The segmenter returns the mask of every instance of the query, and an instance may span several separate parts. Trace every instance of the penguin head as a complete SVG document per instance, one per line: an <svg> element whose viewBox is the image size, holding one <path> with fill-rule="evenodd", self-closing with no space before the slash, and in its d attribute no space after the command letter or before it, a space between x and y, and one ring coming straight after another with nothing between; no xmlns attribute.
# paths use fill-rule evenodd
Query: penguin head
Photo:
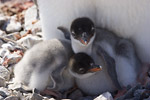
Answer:
<svg viewBox="0 0 150 100"><path fill-rule="evenodd" d="M78 53L76 54L71 58L69 62L70 70L71 74L76 77L79 78L85 78L89 76L94 74L96 72L102 70L102 67L98 65L95 64L93 59L88 55L84 53Z"/></svg>
<svg viewBox="0 0 150 100"><path fill-rule="evenodd" d="M86 46L87 45L93 41L94 39L92 38L95 38L95 30L94 23L89 18L83 17L82 18L78 18L73 21L70 28L71 34L71 35L74 39L79 41L82 45Z"/></svg>

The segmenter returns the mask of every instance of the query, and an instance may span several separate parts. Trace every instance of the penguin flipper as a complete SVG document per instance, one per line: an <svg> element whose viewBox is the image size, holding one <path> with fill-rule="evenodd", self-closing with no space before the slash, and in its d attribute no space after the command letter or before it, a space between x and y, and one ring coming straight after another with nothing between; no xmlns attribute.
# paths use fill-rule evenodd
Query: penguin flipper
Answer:
<svg viewBox="0 0 150 100"><path fill-rule="evenodd" d="M111 78L111 79L116 87L119 89L121 89L121 87L118 80L116 70L115 66L116 68L115 61L112 57L111 57L99 46L98 45L97 54L102 57L105 63L106 68L107 66L107 71L109 75Z"/></svg>
<svg viewBox="0 0 150 100"><path fill-rule="evenodd" d="M64 26L60 26L56 28L63 32L66 39L71 40L70 35L70 33L67 28L63 27Z"/></svg>

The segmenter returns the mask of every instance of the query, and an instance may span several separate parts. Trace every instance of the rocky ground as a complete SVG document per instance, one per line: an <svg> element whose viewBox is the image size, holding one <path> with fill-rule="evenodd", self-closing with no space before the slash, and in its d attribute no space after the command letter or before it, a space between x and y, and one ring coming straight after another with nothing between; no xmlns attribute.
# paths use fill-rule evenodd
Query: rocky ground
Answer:
<svg viewBox="0 0 150 100"><path fill-rule="evenodd" d="M12 83L13 73L13 69L15 65L23 56L25 51L27 50L37 43L42 41L42 33L40 21L37 17L37 11L36 7L31 0L0 0L0 100L56 100L51 96L43 96L33 90L34 91L26 91L21 84L16 87L11 87ZM62 97L67 98L71 98L69 99L63 99L64 100L69 100L71 99L76 100L113 100L114 98L118 100L150 100L150 70L148 70L149 66L150 65L145 65L144 69L140 72L144 74L140 74L139 79L142 80L143 85L139 84L133 87L128 87L124 89L124 92L119 91L118 93L111 93L107 92L102 94L97 97L98 96L86 96L79 90L78 89L66 96L62 93Z"/></svg>

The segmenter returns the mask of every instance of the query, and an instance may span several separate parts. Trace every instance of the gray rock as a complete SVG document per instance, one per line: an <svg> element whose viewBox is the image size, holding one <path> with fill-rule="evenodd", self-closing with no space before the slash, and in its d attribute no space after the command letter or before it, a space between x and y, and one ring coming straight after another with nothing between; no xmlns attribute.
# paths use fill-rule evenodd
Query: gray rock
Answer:
<svg viewBox="0 0 150 100"><path fill-rule="evenodd" d="M25 16L25 30L30 30L31 29L33 25L33 21L36 21L37 19L37 15L38 15L36 6L35 5L31 7L26 11Z"/></svg>
<svg viewBox="0 0 150 100"><path fill-rule="evenodd" d="M30 98L30 100L42 100L44 98L40 95L35 93L33 93Z"/></svg>
<svg viewBox="0 0 150 100"><path fill-rule="evenodd" d="M6 56L10 54L10 51L6 48L1 48L0 51L0 57L4 58Z"/></svg>
<svg viewBox="0 0 150 100"><path fill-rule="evenodd" d="M102 94L93 100L113 100L113 99L112 95L108 92L106 92Z"/></svg>
<svg viewBox="0 0 150 100"><path fill-rule="evenodd" d="M11 94L9 90L7 88L1 87L0 90L0 95L5 98Z"/></svg>
<svg viewBox="0 0 150 100"><path fill-rule="evenodd" d="M23 46L29 49L30 48L34 45L42 41L43 39L37 36L35 36L30 34L28 35L25 37L24 37L17 41L17 43L21 44Z"/></svg>
<svg viewBox="0 0 150 100"><path fill-rule="evenodd" d="M12 40L16 40L15 41L21 38L21 36L19 32L15 32L4 36L4 37Z"/></svg>
<svg viewBox="0 0 150 100"><path fill-rule="evenodd" d="M4 100L4 96L3 98L0 94L0 100Z"/></svg>
<svg viewBox="0 0 150 100"><path fill-rule="evenodd" d="M1 30L0 31L0 36L6 36L6 32Z"/></svg>
<svg viewBox="0 0 150 100"><path fill-rule="evenodd" d="M0 27L7 22L7 18L3 16L0 16Z"/></svg>
<svg viewBox="0 0 150 100"><path fill-rule="evenodd" d="M4 44L3 43L2 48L14 51L16 48L15 49L15 44L13 42L9 42Z"/></svg>
<svg viewBox="0 0 150 100"><path fill-rule="evenodd" d="M15 64L22 58L22 55L15 53L11 54L6 57L10 60L7 62L8 65Z"/></svg>
<svg viewBox="0 0 150 100"><path fill-rule="evenodd" d="M9 96L4 99L5 100L20 100L19 97L15 96Z"/></svg>
<svg viewBox="0 0 150 100"><path fill-rule="evenodd" d="M5 87L6 85L5 79L0 76L0 87Z"/></svg>
<svg viewBox="0 0 150 100"><path fill-rule="evenodd" d="M55 100L57 99L51 98L48 100ZM64 100L65 100L65 99L64 98Z"/></svg>
<svg viewBox="0 0 150 100"><path fill-rule="evenodd" d="M3 66L0 66L0 76L6 80L7 82L10 78L10 74L8 70Z"/></svg>
<svg viewBox="0 0 150 100"><path fill-rule="evenodd" d="M19 32L22 28L21 23L16 21L15 18L11 18L8 22L8 23L6 27L6 32L8 33Z"/></svg>
<svg viewBox="0 0 150 100"><path fill-rule="evenodd" d="M0 47L1 47L3 43L4 45L4 43L0 38Z"/></svg>

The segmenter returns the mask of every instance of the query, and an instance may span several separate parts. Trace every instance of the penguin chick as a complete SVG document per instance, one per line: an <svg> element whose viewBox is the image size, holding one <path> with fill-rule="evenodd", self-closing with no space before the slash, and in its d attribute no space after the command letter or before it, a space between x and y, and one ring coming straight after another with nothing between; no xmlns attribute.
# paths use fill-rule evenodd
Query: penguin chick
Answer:
<svg viewBox="0 0 150 100"><path fill-rule="evenodd" d="M70 59L69 66L71 66L72 74L74 74L74 76L79 75L77 76L81 78L82 76L83 78L86 77L90 76L90 72L91 73L102 70L102 66L98 65L96 65L94 61L91 57L84 53L78 53L76 54Z"/></svg>
<svg viewBox="0 0 150 100"><path fill-rule="evenodd" d="M72 87L74 82L73 79L73 78L68 72L68 66L67 68L69 58L73 55L73 54L70 43L69 42L64 40L52 39L53 40L49 40L41 42L36 45L27 51L26 52L24 56L19 63L15 66L14 71L14 83L22 83L28 86L29 86L30 89L35 88L41 91L45 89L46 87L50 87L50 88L55 90L62 91L66 90Z"/></svg>
<svg viewBox="0 0 150 100"><path fill-rule="evenodd" d="M108 30L97 27L95 27L93 22L89 18L85 17L81 18L78 18L73 21L71 25L70 32L71 30L71 41L73 50L75 53L82 52L87 53L87 54L92 56L94 60L98 60L96 59L97 54L93 55L93 53L96 51L93 49L99 50L97 45L98 45L111 57L115 60L115 67L119 82L122 85L120 86L125 86L133 84L137 83L136 82L137 74L140 69L140 61L137 56L135 51L133 43L128 40L129 39L124 39L115 35L113 32L108 31ZM129 72L129 74L126 74L126 72ZM100 61L96 61L98 62Z"/></svg>
<svg viewBox="0 0 150 100"><path fill-rule="evenodd" d="M100 61L102 58L103 62L101 65L95 65L94 61L91 57L84 53L77 53L70 59L69 64L69 71L75 78L76 83L79 89L81 89L85 94L90 95L99 95L99 94L104 92L109 91L111 92L121 88L119 82L118 82L114 66L114 60L106 54L100 54L99 59ZM109 76L112 75L112 77ZM113 76L113 80L112 78Z"/></svg>

